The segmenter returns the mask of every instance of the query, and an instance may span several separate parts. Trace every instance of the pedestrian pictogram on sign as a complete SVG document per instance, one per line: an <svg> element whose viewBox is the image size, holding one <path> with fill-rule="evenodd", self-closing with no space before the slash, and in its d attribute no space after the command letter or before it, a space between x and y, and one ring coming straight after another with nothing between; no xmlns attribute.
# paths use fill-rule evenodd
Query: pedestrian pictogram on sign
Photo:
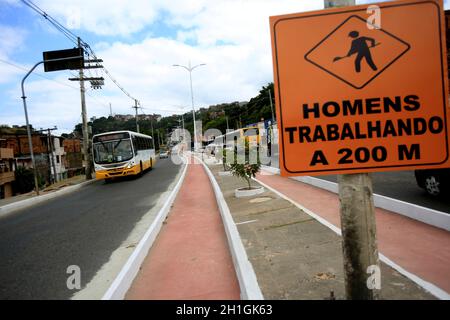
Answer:
<svg viewBox="0 0 450 320"><path fill-rule="evenodd" d="M410 45L385 29L367 29L367 21L361 17L356 15L352 15L335 28L305 55L305 59L331 75L339 79L353 87L359 89L364 87L384 71L409 50Z"/></svg>
<svg viewBox="0 0 450 320"><path fill-rule="evenodd" d="M280 137L280 168L283 175L347 173L449 167L449 132L450 112L448 106L446 51L443 5L441 0L426 1L395 1L380 3L381 26L369 25L366 5L270 17L275 81L276 107Z"/></svg>

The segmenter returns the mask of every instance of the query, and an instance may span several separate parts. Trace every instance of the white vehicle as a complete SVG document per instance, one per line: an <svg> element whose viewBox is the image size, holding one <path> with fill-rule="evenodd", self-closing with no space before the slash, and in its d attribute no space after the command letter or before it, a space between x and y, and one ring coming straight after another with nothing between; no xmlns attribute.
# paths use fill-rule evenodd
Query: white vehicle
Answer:
<svg viewBox="0 0 450 320"><path fill-rule="evenodd" d="M96 174L96 179L107 179L130 175L137 175L142 173L148 169L152 169L156 161L155 152L153 145L152 137L142 134L130 131L115 131L95 135L93 138L93 144L94 166Z"/></svg>
<svg viewBox="0 0 450 320"><path fill-rule="evenodd" d="M169 153L168 150L161 150L159 154L159 157L160 159L164 158L168 158L169 157Z"/></svg>

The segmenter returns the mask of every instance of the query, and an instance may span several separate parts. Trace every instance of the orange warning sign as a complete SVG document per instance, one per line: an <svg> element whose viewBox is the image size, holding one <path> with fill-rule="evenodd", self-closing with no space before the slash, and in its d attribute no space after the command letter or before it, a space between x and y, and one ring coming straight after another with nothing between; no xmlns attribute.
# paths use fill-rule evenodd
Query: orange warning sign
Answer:
<svg viewBox="0 0 450 320"><path fill-rule="evenodd" d="M276 107L280 140L280 167L282 175L310 175L450 167L450 151L449 134L450 111L448 105L445 29L442 1L395 1L377 4L379 11L379 24L375 25L369 18L368 5L364 5L281 16L270 17L275 81Z"/></svg>

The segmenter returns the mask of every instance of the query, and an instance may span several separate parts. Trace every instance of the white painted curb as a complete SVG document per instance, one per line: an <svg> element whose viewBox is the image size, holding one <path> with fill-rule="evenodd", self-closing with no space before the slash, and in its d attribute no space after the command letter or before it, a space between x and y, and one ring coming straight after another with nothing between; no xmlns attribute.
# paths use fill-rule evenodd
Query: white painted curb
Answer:
<svg viewBox="0 0 450 320"><path fill-rule="evenodd" d="M147 255L149 250L153 244L161 228L163 223L169 212L172 204L173 203L184 180L188 166L186 158L183 158L184 166L182 174L174 189L172 191L167 198L164 205L158 213L147 231L144 235L120 272L102 298L102 300L123 300L133 281L139 271L140 267Z"/></svg>
<svg viewBox="0 0 450 320"><path fill-rule="evenodd" d="M248 190L237 188L239 189L235 189L235 197L238 198L254 196L260 194L264 193L265 190L264 187L261 187L257 188Z"/></svg>
<svg viewBox="0 0 450 320"><path fill-rule="evenodd" d="M450 214L436 210L413 204L403 201L384 196L375 193L373 196L375 208L376 207L400 214L410 218L445 230L450 231ZM291 177L291 179L299 181L334 193L338 194L338 184L336 183L308 176L303 176L301 177ZM274 174L280 174L280 169L266 166L262 166L262 169Z"/></svg>
<svg viewBox="0 0 450 320"><path fill-rule="evenodd" d="M222 192L211 171L203 161L197 157L196 157L203 165L211 182L224 225L234 264L240 287L242 300L263 300L264 298L257 281L257 278L253 268L249 260L241 240L240 236Z"/></svg>
<svg viewBox="0 0 450 320"><path fill-rule="evenodd" d="M437 298L443 300L450 300L450 294L433 284L409 272L379 252L379 259L409 279L414 282ZM304 207L280 192L255 178L252 179L278 195L282 198L290 202L319 222L327 227L333 231L341 237L341 229L335 226L324 219L310 210Z"/></svg>
<svg viewBox="0 0 450 320"><path fill-rule="evenodd" d="M0 218L14 212L15 211L27 208L51 199L53 199L66 194L70 193L96 181L95 179L87 181L74 185L65 187L59 190L47 194L31 197L33 198L26 199L8 204L0 207Z"/></svg>

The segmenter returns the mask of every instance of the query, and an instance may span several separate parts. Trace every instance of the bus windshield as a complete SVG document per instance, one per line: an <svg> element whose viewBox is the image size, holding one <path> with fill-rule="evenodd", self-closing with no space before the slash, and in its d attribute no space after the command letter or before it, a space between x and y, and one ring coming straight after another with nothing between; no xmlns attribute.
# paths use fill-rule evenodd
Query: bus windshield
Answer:
<svg viewBox="0 0 450 320"><path fill-rule="evenodd" d="M94 150L94 162L100 164L119 162L130 160L133 156L133 153L130 139L120 139L122 140L99 142L94 144L93 148Z"/></svg>

